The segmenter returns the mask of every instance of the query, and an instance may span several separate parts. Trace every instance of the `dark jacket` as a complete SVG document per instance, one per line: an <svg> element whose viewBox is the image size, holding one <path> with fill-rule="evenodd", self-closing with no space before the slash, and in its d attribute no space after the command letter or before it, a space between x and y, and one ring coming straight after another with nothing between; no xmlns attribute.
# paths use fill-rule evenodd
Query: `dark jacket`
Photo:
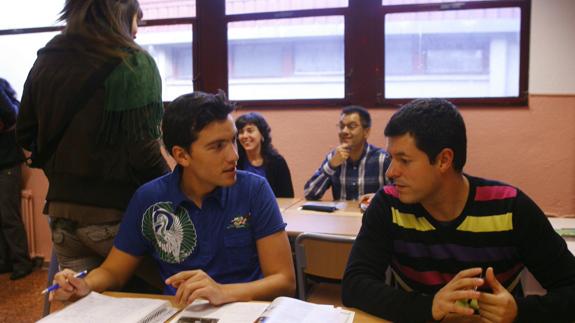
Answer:
<svg viewBox="0 0 575 323"><path fill-rule="evenodd" d="M128 140L118 140L112 143L103 143L99 139L107 93L102 85L95 89L84 107L75 114L52 157L42 167L49 181L47 201L56 201L123 210L127 205L133 193L140 185L169 171L167 164L161 153L158 138L142 138L136 141ZM72 107L69 103L90 75L103 65L104 61L77 49L81 47L90 49L90 44L78 36L58 35L39 51L37 59L29 74L24 87L21 108L17 123L16 131L18 143L29 151L35 143L40 151L57 133L66 124L67 116L73 113L77 107Z"/></svg>
<svg viewBox="0 0 575 323"><path fill-rule="evenodd" d="M16 142L15 131L14 127L18 111L19 103L15 97L14 91L6 81L0 78L0 170L12 167L20 163L25 159L22 151Z"/></svg>
<svg viewBox="0 0 575 323"><path fill-rule="evenodd" d="M294 192L289 168L284 158L278 153L267 158L264 163L266 178L272 189L276 197L294 197ZM240 159L238 162L238 168L243 170L244 160L244 154L240 154Z"/></svg>

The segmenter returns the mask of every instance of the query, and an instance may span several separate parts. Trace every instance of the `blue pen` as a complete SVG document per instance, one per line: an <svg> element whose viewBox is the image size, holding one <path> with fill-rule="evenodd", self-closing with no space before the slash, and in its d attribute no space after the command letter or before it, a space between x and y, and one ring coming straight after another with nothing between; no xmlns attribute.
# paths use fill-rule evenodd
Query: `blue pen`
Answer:
<svg viewBox="0 0 575 323"><path fill-rule="evenodd" d="M43 290L41 294L43 294L57 290L61 286L58 284L54 284ZM75 278L81 278L87 275L87 270L85 270L80 272L79 272L74 275Z"/></svg>

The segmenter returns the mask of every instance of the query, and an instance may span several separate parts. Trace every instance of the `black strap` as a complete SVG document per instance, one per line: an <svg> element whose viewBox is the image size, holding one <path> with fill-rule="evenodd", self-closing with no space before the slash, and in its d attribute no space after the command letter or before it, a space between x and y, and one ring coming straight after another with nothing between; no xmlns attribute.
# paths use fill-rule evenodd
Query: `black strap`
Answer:
<svg viewBox="0 0 575 323"><path fill-rule="evenodd" d="M71 102L71 107L76 107L76 110L68 115L69 117L65 124L55 136L47 141L47 144L43 147L42 151L38 151L37 146L37 134L36 137L36 141L31 148L31 155L26 161L29 167L42 168L44 165L52 156L57 149L61 140L65 134L75 116L86 106L89 99L93 96L99 86L100 87L106 79L120 63L122 59L115 59L104 64L89 77Z"/></svg>

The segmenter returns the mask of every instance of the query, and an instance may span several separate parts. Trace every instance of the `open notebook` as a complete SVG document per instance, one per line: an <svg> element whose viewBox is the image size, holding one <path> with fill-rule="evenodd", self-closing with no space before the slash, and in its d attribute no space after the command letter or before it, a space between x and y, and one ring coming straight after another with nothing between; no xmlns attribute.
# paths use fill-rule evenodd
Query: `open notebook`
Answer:
<svg viewBox="0 0 575 323"><path fill-rule="evenodd" d="M227 304L218 307L213 306L202 300L193 303L189 305L174 318L170 323L315 323L319 322L340 323L353 323L354 312L335 307L331 305L318 305L287 297L278 297L272 303L256 302L239 302Z"/></svg>
<svg viewBox="0 0 575 323"><path fill-rule="evenodd" d="M51 314L37 322L45 323L56 322L64 323L68 322L101 323L107 322L114 323L145 323L164 322L178 311L176 308L172 307L169 301L160 299L134 298L120 298L103 295L92 291L90 294L59 311Z"/></svg>

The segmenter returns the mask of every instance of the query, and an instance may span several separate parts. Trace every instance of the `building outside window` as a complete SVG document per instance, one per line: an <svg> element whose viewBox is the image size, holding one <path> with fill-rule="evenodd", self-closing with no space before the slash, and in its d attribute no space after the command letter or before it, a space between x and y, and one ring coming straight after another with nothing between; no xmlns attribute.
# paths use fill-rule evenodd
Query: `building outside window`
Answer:
<svg viewBox="0 0 575 323"><path fill-rule="evenodd" d="M451 2L439 0L340 0L293 1L269 0L139 0L145 16L136 41L154 57L162 76L164 101L170 101L181 94L203 89L195 82L199 78L219 77L218 87L227 91L231 99L238 101L301 102L308 105L323 104L321 100L354 103L387 104L412 98L434 96L473 101L524 98L527 90L527 43L529 0L500 1L496 0ZM35 16L26 9L32 3L22 0L0 14L0 45L4 48L19 48L0 53L0 76L10 80L20 95L26 75L35 59L35 53L64 26L56 20L65 0L42 0L42 15ZM226 57L227 75L212 75L206 57L202 63L194 55L198 41L221 43L221 52L214 52L212 57ZM222 5L222 19L213 19L225 25L226 34L220 37L207 30L197 30L198 2L208 7ZM376 29L365 35L352 32L363 22L359 10L372 10ZM365 53L374 53L373 58Z"/></svg>

